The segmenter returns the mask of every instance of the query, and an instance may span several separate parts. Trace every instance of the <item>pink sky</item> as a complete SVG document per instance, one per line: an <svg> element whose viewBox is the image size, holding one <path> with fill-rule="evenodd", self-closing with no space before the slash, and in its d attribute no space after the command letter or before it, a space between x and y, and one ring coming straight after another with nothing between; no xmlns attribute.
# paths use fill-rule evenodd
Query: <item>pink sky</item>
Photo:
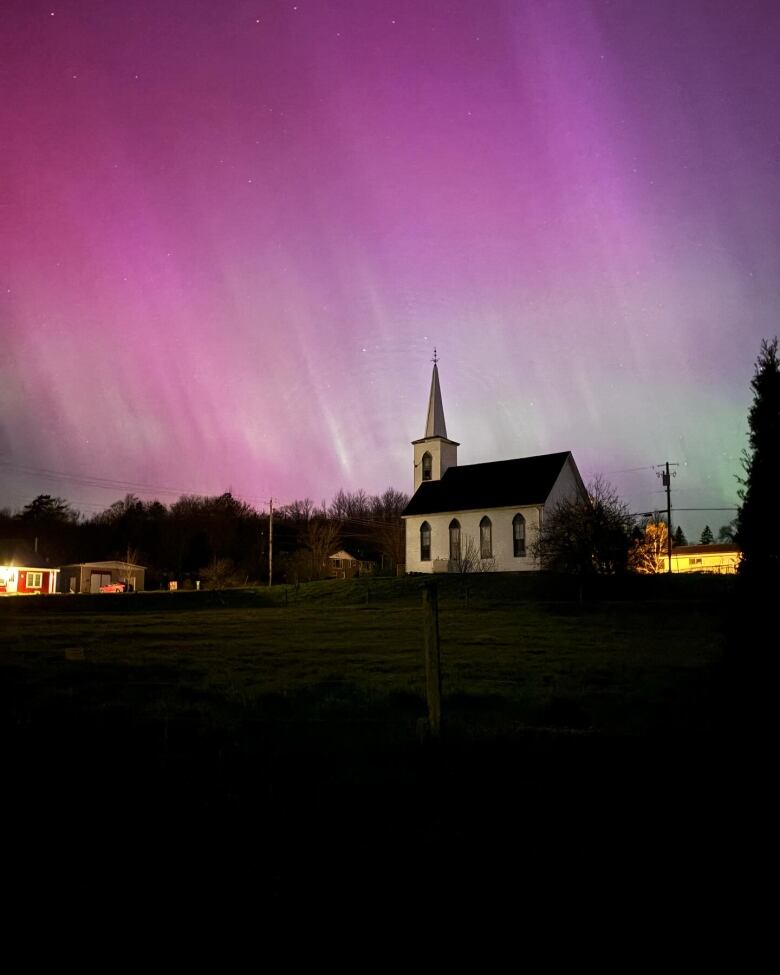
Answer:
<svg viewBox="0 0 780 975"><path fill-rule="evenodd" d="M0 505L19 506L41 491L66 496L89 514L139 485L143 497L232 491L245 499L329 498L338 490L411 489L411 440L423 434L432 349L437 346L447 425L465 463L571 449L585 477L605 472L636 511L664 505L651 465L677 460L676 507L725 507L735 503L753 366L761 339L778 331L778 75L780 10L774 2L458 2L91 2L51 3L12 0L3 7L0 184ZM679 515L689 534L730 520L725 513Z"/></svg>

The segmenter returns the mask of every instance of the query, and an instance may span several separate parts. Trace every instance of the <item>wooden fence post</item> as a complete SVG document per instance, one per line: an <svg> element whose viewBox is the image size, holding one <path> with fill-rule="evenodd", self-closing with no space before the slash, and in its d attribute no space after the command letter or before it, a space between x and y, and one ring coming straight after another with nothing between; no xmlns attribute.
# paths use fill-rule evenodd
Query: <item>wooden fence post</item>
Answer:
<svg viewBox="0 0 780 975"><path fill-rule="evenodd" d="M424 615L425 664L426 672L426 686L430 732L433 738L439 738L441 731L441 682L438 607L438 588L435 582L425 583L423 593Z"/></svg>

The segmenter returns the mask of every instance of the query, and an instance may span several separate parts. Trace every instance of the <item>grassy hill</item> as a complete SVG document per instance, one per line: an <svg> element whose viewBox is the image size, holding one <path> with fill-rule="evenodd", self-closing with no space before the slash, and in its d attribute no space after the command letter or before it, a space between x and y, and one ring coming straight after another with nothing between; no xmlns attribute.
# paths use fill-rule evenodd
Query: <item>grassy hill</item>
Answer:
<svg viewBox="0 0 780 975"><path fill-rule="evenodd" d="M0 692L6 779L26 815L87 818L108 806L119 819L148 822L149 815L228 818L235 824L262 823L283 835L301 830L311 815L339 836L349 822L351 838L393 826L394 843L404 843L420 824L410 811L431 802L438 814L423 828L451 838L510 828L508 816L548 824L573 804L601 808L641 800L646 813L672 794L703 802L714 780L723 732L725 621L731 586L727 579L643 579L593 590L582 603L571 583L541 577L481 576L439 579L444 731L441 743L426 741L421 591L424 580L413 578L314 583L297 588L11 599L0 600Z"/></svg>

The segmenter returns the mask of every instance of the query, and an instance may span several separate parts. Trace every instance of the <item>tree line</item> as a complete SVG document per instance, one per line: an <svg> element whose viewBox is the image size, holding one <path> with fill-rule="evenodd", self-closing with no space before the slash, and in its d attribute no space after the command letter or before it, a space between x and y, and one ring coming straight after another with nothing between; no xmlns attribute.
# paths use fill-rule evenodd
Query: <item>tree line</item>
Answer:
<svg viewBox="0 0 780 975"><path fill-rule="evenodd" d="M62 498L40 495L18 512L0 511L0 539L20 540L43 555L52 565L113 559L147 565L147 588L170 579L191 581L197 577L215 586L268 580L270 515L226 493L216 497L183 496L169 506L129 494L92 518L84 519ZM274 581L300 582L325 576L327 559L338 547L391 573L404 561L404 530L401 514L409 498L390 487L381 496L340 490L331 503L318 506L310 499L297 500L277 510L274 527ZM639 525L610 484L597 478L582 499L561 501L546 517L531 550L544 569L578 575L660 571L666 549L666 525L654 519ZM780 576L780 553L765 525L771 524L780 475L780 365L777 340L763 341L751 385L755 397L748 416L749 446L741 458L745 477L739 478L741 505L736 519L720 528L719 541L736 541L743 553L739 571L744 578L775 580ZM484 561L475 554L463 571L485 570ZM699 543L710 544L715 540L711 529L706 525ZM679 525L673 541L679 546L687 541Z"/></svg>
<svg viewBox="0 0 780 975"><path fill-rule="evenodd" d="M42 493L18 511L0 510L0 535L5 550L32 553L54 565L98 561L117 560L147 566L146 588L162 587L171 579L187 585L198 579L209 585L237 585L268 580L270 511L260 510L228 493L213 497L185 495L169 505L128 494L94 516L83 518L67 500ZM380 495L340 490L330 503L317 505L310 499L296 500L273 511L273 552L274 582L301 582L324 577L328 556L341 546L357 559L375 564L377 571L395 572L396 565L404 562L404 532L400 515L409 500L405 494L390 487Z"/></svg>

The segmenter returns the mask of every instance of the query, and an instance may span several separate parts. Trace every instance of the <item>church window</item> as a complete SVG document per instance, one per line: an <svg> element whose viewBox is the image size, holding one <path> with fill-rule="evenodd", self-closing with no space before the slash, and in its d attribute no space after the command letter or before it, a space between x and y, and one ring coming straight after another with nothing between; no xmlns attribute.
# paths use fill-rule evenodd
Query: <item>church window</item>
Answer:
<svg viewBox="0 0 780 975"><path fill-rule="evenodd" d="M426 520L420 527L420 561L431 561L431 529L429 524Z"/></svg>
<svg viewBox="0 0 780 975"><path fill-rule="evenodd" d="M518 513L513 520L513 548L515 557L521 557L526 555L525 532L526 525L524 517Z"/></svg>
<svg viewBox="0 0 780 975"><path fill-rule="evenodd" d="M432 479L432 455L427 451L423 454L422 461L422 481L428 481Z"/></svg>
<svg viewBox="0 0 780 975"><path fill-rule="evenodd" d="M485 515L480 522L480 559L487 559L492 558L492 524L490 519Z"/></svg>
<svg viewBox="0 0 780 975"><path fill-rule="evenodd" d="M460 561L461 555L461 542L460 538L461 526L457 519L453 519L449 526L449 559L456 562Z"/></svg>

